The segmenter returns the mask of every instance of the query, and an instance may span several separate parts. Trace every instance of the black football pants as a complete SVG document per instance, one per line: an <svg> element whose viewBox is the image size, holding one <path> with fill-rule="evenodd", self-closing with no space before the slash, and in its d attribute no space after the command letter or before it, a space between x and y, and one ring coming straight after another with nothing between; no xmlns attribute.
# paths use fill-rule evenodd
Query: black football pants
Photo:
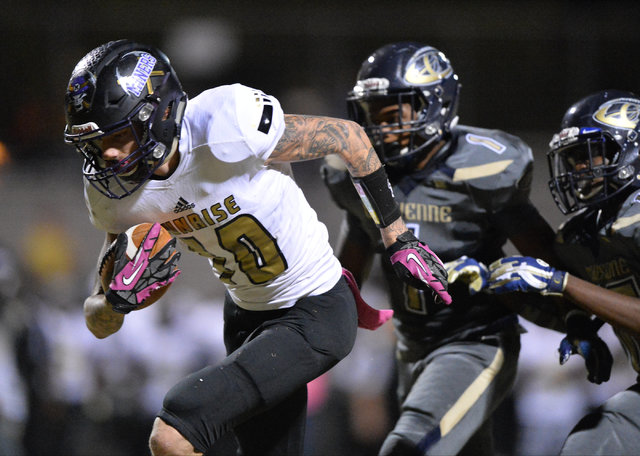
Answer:
<svg viewBox="0 0 640 456"><path fill-rule="evenodd" d="M299 455L303 453L307 397L306 384L331 368L351 351L356 337L357 319L355 301L345 281L342 277L333 289L321 295L299 299L293 308L269 311L247 311L235 305L227 294L225 299L224 318L224 337L228 355L218 366L209 366L186 377L167 393L159 417L175 428L201 452L205 453L224 433L234 430L242 454L246 456L285 455Z"/></svg>

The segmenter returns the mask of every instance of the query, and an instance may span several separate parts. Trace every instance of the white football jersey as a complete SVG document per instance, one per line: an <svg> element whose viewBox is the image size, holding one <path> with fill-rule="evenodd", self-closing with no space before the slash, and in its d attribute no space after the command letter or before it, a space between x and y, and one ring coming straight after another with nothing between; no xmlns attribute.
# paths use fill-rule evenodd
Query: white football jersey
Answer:
<svg viewBox="0 0 640 456"><path fill-rule="evenodd" d="M188 102L183 121L179 148L180 162L174 173L166 180L150 180L131 195L119 200L106 198L85 181L85 197L92 223L101 230L112 233L119 233L136 224L144 222L159 222L191 250L209 258L215 274L226 286L232 298L240 307L250 310L267 310L292 306L301 297L320 294L330 290L340 278L341 267L329 244L327 231L295 182L289 165L264 165L284 131L284 115L278 101L258 90L235 84L207 90Z"/></svg>

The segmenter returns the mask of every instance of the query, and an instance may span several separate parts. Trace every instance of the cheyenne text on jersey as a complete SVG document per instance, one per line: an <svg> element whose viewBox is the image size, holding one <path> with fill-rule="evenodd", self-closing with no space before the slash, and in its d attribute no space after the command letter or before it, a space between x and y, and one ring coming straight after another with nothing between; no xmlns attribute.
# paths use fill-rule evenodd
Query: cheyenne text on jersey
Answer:
<svg viewBox="0 0 640 456"><path fill-rule="evenodd" d="M404 219L409 222L414 221L423 221L441 223L447 223L452 221L451 216L452 209L451 206L440 206L431 204L427 204L410 202L400 202L400 208Z"/></svg>

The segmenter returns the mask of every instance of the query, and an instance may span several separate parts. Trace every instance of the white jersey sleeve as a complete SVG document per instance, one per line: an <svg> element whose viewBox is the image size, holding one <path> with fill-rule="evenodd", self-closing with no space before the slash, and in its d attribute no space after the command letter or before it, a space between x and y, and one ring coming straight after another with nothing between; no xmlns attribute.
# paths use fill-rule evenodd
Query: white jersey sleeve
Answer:
<svg viewBox="0 0 640 456"><path fill-rule="evenodd" d="M237 84L207 90L189 102L188 109L195 113L192 131L198 132L191 146L195 148L207 144L216 158L227 163L235 163L253 156L266 160L275 147L284 130L284 114L277 99L267 95L261 91ZM210 106L215 106L216 110L206 109Z"/></svg>

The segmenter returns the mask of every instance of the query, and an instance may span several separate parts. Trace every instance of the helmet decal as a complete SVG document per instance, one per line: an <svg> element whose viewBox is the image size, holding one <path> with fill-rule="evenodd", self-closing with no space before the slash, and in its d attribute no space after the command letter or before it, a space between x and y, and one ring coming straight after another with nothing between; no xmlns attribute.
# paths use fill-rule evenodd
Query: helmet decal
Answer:
<svg viewBox="0 0 640 456"><path fill-rule="evenodd" d="M70 99L69 108L74 110L77 112L87 110L91 107L94 91L95 93L96 76L86 70L81 72L70 80L68 91Z"/></svg>
<svg viewBox="0 0 640 456"><path fill-rule="evenodd" d="M134 69L130 75L124 75L120 74L119 68L116 68L117 82L127 94L137 97L140 97L145 86L149 81L153 69L157 61L157 59L150 54L145 52L137 52L135 53L130 53L137 55L138 60ZM154 92L149 83L148 92L150 93ZM126 54L123 59L127 57Z"/></svg>
<svg viewBox="0 0 640 456"><path fill-rule="evenodd" d="M448 61L443 57L439 51L430 47L422 49L415 54L408 63L404 78L409 84L426 85L431 84L449 76L454 71Z"/></svg>
<svg viewBox="0 0 640 456"><path fill-rule="evenodd" d="M640 119L640 104L637 100L625 98L619 98L608 101L600 106L598 110L593 115L593 119L598 122L607 126L631 130L635 129Z"/></svg>

